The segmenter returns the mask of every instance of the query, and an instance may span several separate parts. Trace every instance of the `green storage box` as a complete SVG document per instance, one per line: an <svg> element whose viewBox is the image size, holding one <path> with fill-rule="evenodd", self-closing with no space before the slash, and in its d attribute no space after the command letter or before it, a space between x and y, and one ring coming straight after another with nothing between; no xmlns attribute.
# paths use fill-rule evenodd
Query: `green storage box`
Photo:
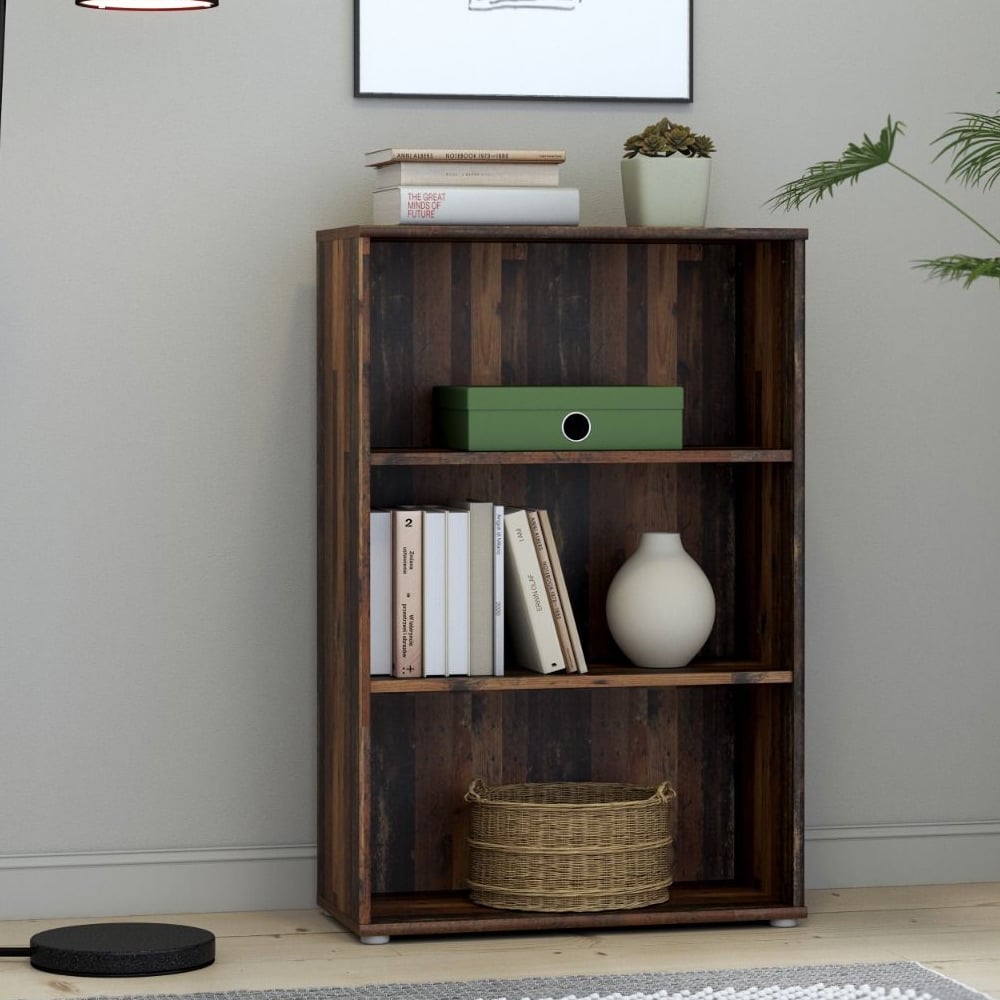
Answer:
<svg viewBox="0 0 1000 1000"><path fill-rule="evenodd" d="M674 386L559 386L435 386L434 403L440 441L447 447L471 451L564 450L656 450L682 448L683 388Z"/></svg>

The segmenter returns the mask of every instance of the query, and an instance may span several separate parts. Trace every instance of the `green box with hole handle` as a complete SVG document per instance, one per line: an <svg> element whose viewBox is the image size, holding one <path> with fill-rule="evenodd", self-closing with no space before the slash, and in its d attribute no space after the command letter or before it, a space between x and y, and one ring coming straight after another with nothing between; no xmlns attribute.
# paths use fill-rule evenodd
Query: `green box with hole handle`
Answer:
<svg viewBox="0 0 1000 1000"><path fill-rule="evenodd" d="M665 450L682 448L683 387L674 386L436 386L433 391L437 438L447 448L472 451L574 450Z"/></svg>

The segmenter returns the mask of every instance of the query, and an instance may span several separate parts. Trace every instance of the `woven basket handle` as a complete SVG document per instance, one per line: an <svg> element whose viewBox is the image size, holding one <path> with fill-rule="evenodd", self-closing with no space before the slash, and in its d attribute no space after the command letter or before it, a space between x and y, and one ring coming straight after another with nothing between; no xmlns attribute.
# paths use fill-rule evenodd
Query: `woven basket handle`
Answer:
<svg viewBox="0 0 1000 1000"><path fill-rule="evenodd" d="M477 803L482 802L485 795L488 791L488 787L484 781L480 778L475 778L471 783L465 797L466 802Z"/></svg>
<svg viewBox="0 0 1000 1000"><path fill-rule="evenodd" d="M475 778L471 783L465 797L465 801L472 803L482 802L489 789L485 782L480 778ZM658 786L653 796L665 805L676 798L676 794L669 782L665 781Z"/></svg>
<svg viewBox="0 0 1000 1000"><path fill-rule="evenodd" d="M665 781L658 786L655 795L662 803L666 804L676 798L676 794L670 783Z"/></svg>

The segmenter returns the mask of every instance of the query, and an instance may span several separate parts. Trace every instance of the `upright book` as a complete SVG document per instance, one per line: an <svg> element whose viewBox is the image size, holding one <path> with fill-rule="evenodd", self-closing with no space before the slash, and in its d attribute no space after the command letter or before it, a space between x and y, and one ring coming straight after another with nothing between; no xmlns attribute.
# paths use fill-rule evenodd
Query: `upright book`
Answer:
<svg viewBox="0 0 1000 1000"><path fill-rule="evenodd" d="M392 597L393 675L400 677L422 677L422 582L423 510L412 508L395 508L391 510L392 522Z"/></svg>
<svg viewBox="0 0 1000 1000"><path fill-rule="evenodd" d="M575 662L578 672L583 673L587 672L587 663L565 580L558 549L547 510L542 509L538 512L545 543L550 556L556 589L561 603Z"/></svg>
<svg viewBox="0 0 1000 1000"><path fill-rule="evenodd" d="M388 147L364 153L365 166L376 166L387 163L428 161L433 162L479 162L562 163L566 158L565 150L539 149L503 149L422 147Z"/></svg>
<svg viewBox="0 0 1000 1000"><path fill-rule="evenodd" d="M436 225L441 224L491 225L578 225L580 217L580 198L578 189L569 187L485 186L432 186L406 185L375 191L373 195L373 219L376 224Z"/></svg>
<svg viewBox="0 0 1000 1000"><path fill-rule="evenodd" d="M421 654L422 676L445 676L447 672L447 536L446 513L442 508L424 507L421 512L423 521L421 558L422 570L422 583L421 606L422 611Z"/></svg>
<svg viewBox="0 0 1000 1000"><path fill-rule="evenodd" d="M390 511L386 509L377 509L370 512L369 606L370 614L369 640L370 644L370 673L377 676L392 675L392 606L392 532Z"/></svg>
<svg viewBox="0 0 1000 1000"><path fill-rule="evenodd" d="M546 591L526 511L519 509L505 513L506 605L509 630L518 664L527 669L544 674L565 670L567 666Z"/></svg>
<svg viewBox="0 0 1000 1000"><path fill-rule="evenodd" d="M505 531L504 518L505 506L498 504L493 505L493 594L494 598L493 609L493 674L499 676L505 674L505 616L506 612L505 591Z"/></svg>
<svg viewBox="0 0 1000 1000"><path fill-rule="evenodd" d="M470 528L471 516L468 510L446 507L446 622L447 632L446 671L449 676L465 676L470 672Z"/></svg>
<svg viewBox="0 0 1000 1000"><path fill-rule="evenodd" d="M563 598L557 586L554 566L558 560L558 554L552 551L544 534L541 519L542 511L535 509L527 509L526 514L539 565L542 581L556 628L567 671L573 673L578 672L578 668L575 651L571 642L567 620L567 613L563 606Z"/></svg>
<svg viewBox="0 0 1000 1000"><path fill-rule="evenodd" d="M470 511L455 507L426 506L425 510L424 593L424 620L433 622L437 615L433 612L428 617L427 602L443 597L439 622L443 636L443 657L440 669L434 671L428 661L428 641L425 633L423 662L424 675L465 676L469 674L470 664ZM432 568L433 557L429 565L429 545L435 529L428 530L428 520L432 523L439 518L443 521L443 536L437 568Z"/></svg>
<svg viewBox="0 0 1000 1000"><path fill-rule="evenodd" d="M451 505L470 512L469 531L470 598L469 607L470 629L470 656L469 673L474 676L485 676L503 673L503 649L502 638L504 611L503 588L503 507L486 500L460 500Z"/></svg>

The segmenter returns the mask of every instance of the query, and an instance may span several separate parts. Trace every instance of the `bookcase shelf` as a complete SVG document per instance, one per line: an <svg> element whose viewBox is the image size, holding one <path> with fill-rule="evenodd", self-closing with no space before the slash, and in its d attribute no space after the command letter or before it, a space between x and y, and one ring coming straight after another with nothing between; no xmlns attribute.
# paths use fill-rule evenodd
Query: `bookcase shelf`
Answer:
<svg viewBox="0 0 1000 1000"><path fill-rule="evenodd" d="M728 883L695 885L681 883L673 885L669 902L640 909L604 912L597 921L594 914L576 913L518 913L475 905L464 893L420 893L373 896L371 923L360 928L361 935L426 935L475 932L490 933L585 929L597 927L616 928L725 923L798 918L805 915L805 909L792 908L768 896L758 887Z"/></svg>
<svg viewBox="0 0 1000 1000"><path fill-rule="evenodd" d="M361 937L796 919L804 914L802 855L803 622L802 609L804 231L593 227L354 227L318 232L319 905ZM548 509L589 667L588 674L537 675L508 662L505 676L401 679L369 675L368 512L373 506L445 502L458 496ZM670 781L676 790L675 884L668 903L638 910L567 914L507 911L472 904L465 889L468 785L478 776L491 784L527 781ZM448 384L684 386L684 448L676 451L584 451L466 452L441 449L435 432L431 388ZM714 586L718 609L715 627L697 661L679 670L645 670L628 665L610 635L603 612L608 583L645 530L677 531Z"/></svg>
<svg viewBox="0 0 1000 1000"><path fill-rule="evenodd" d="M694 664L680 669L656 670L590 663L586 674L543 675L513 667L502 677L426 677L414 679L371 677L371 691L373 695L390 692L419 692L550 689L554 687L572 689L637 687L641 688L751 684L792 684L793 678L791 670L755 665L731 663Z"/></svg>
<svg viewBox="0 0 1000 1000"><path fill-rule="evenodd" d="M723 448L685 448L677 451L592 451L476 452L424 449L402 451L376 450L371 453L370 461L373 466L516 465L530 465L572 462L586 464L683 464L734 463L792 463L794 454L788 449Z"/></svg>

